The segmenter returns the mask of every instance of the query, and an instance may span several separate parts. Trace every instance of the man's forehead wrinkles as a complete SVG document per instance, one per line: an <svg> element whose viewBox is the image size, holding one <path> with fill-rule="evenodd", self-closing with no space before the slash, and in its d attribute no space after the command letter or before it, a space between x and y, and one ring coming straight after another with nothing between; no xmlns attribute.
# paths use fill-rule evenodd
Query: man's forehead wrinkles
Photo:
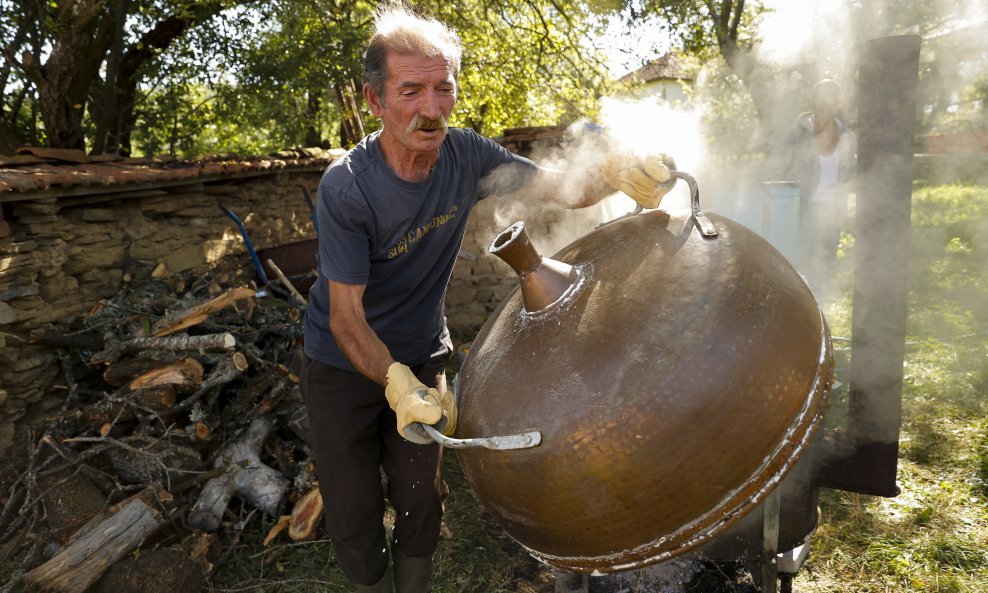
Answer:
<svg viewBox="0 0 988 593"><path fill-rule="evenodd" d="M420 69L414 68L393 68L396 77L439 77L452 78L452 73L446 68Z"/></svg>
<svg viewBox="0 0 988 593"><path fill-rule="evenodd" d="M431 84L436 86L455 85L453 77L447 77L437 81L423 81L412 79L398 82L397 88L401 89L416 88L420 88L428 86Z"/></svg>
<svg viewBox="0 0 988 593"><path fill-rule="evenodd" d="M420 75L440 75L452 77L452 70L450 64L445 61L425 63L419 62L417 63L406 60L399 57L389 62L390 70L397 75L413 76Z"/></svg>

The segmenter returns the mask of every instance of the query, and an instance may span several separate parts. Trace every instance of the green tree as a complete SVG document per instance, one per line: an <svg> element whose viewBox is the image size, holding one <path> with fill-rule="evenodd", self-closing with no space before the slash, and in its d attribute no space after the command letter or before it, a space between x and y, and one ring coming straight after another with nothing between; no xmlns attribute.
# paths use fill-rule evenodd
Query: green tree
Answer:
<svg viewBox="0 0 988 593"><path fill-rule="evenodd" d="M581 3L540 0L524 3L469 0L455 4L423 0L415 8L447 23L461 35L465 48L460 83L460 97L451 123L471 127L481 133L496 134L508 126L553 124L593 114L596 100L606 89L607 79L603 63L588 44L596 30L595 23ZM255 110L241 109L237 117L256 117L265 112L275 135L293 144L319 145L333 144L352 145L375 125L363 103L360 59L372 26L374 3L353 0L315 0L308 2L272 2L258 12L263 15L252 42L240 60L235 93L242 101L248 93Z"/></svg>
<svg viewBox="0 0 988 593"><path fill-rule="evenodd" d="M144 69L153 63L156 56L191 28L239 2L235 0L205 0L201 1L77 0L42 2L34 0L18 0L4 4L0 14L1 49L7 66L2 72L4 87L4 122L12 136L20 136L25 131L15 125L26 98L34 102L44 130L43 136L23 139L61 148L85 148L87 129L91 130L95 153L125 148L133 117L134 97ZM8 96L8 88L22 98ZM16 84L9 84L9 79L16 79Z"/></svg>
<svg viewBox="0 0 988 593"><path fill-rule="evenodd" d="M351 145L365 135L364 116L361 110L360 79L362 47L368 37L373 16L374 4L361 0L315 0L308 2L282 0L268 3L259 9L258 36L243 53L238 77L240 93L249 93L257 99L257 106L274 118L277 135L294 144L312 146L328 144L329 130L338 130L338 144Z"/></svg>
<svg viewBox="0 0 988 593"><path fill-rule="evenodd" d="M350 145L370 130L362 99L360 61L377 3L367 0L275 0L267 3L242 0L78 0L42 3L35 0L19 0L0 4L0 47L5 59L0 74L4 96L0 113L0 148L6 151L27 143L114 153L167 151L186 156L197 150L263 150L290 145ZM458 30L465 43L461 98L452 121L492 135L509 126L553 124L593 114L596 100L609 84L603 65L590 41L601 19L592 18L582 1L532 0L519 4L503 0L466 0L454 6L437 0L422 0L416 7L445 21Z"/></svg>
<svg viewBox="0 0 988 593"><path fill-rule="evenodd" d="M610 89L610 80L601 56L591 42L602 32L603 22L591 13L585 3L537 0L520 3L470 0L456 5L435 1L426 4L434 14L455 28L463 39L465 48L460 97L455 114L456 122L484 134L495 135L508 127L557 124L595 115L596 101Z"/></svg>
<svg viewBox="0 0 988 593"><path fill-rule="evenodd" d="M765 11L763 3L758 0L705 0L701 2L682 0L646 0L640 3L632 1L626 3L628 18L633 21L650 16L657 16L671 37L678 40L680 46L685 52L709 59L714 52L720 55L733 73L748 90L760 120L768 119L772 111L771 96L765 93L758 79L760 63L755 52L758 40L756 26L758 19Z"/></svg>

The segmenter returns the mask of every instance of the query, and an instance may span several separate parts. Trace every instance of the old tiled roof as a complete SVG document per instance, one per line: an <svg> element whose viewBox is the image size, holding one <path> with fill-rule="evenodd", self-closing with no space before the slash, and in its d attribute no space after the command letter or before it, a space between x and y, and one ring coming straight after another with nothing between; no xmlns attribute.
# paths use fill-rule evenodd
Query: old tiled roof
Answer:
<svg viewBox="0 0 988 593"><path fill-rule="evenodd" d="M111 191L122 191L220 180L276 173L284 171L320 171L341 154L342 150L301 149L278 153L264 157L244 157L218 156L200 160L186 161L171 159L119 159L100 157L90 158L81 151L38 148L22 148L14 157L0 155L0 202L32 198L55 191L81 195Z"/></svg>
<svg viewBox="0 0 988 593"><path fill-rule="evenodd" d="M645 83L657 80L693 80L693 76L688 73L685 61L676 54L667 54L652 61L640 68L621 77L618 82L629 83Z"/></svg>
<svg viewBox="0 0 988 593"><path fill-rule="evenodd" d="M53 195L83 195L148 189L196 183L204 183L290 171L321 171L345 151L339 149L304 148L281 152L264 157L238 157L221 155L190 161L165 158L145 159L110 157L89 157L83 151L30 147L18 149L16 156L0 155L0 202L40 198ZM534 141L542 139L559 140L564 129L563 125L504 130L504 136L495 140L510 150L520 152Z"/></svg>
<svg viewBox="0 0 988 593"><path fill-rule="evenodd" d="M558 144L563 140L567 126L563 125L553 126L536 126L505 129L502 135L493 139L508 150L526 156L530 156L532 150L536 143L540 142L550 145Z"/></svg>

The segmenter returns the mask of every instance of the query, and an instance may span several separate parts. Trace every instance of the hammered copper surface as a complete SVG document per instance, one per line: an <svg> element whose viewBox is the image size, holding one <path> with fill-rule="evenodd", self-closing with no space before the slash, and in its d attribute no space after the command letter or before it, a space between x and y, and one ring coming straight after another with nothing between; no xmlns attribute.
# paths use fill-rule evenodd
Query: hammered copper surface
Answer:
<svg viewBox="0 0 988 593"><path fill-rule="evenodd" d="M553 257L579 269L584 284L546 312L526 313L519 290L510 294L476 337L457 382L461 403L457 438L542 431L542 445L518 451L460 450L459 459L472 488L503 528L537 557L557 567L584 572L626 570L661 561L695 547L731 526L762 500L800 455L822 414L833 370L829 334L816 302L800 276L773 247L743 226L712 214L719 237L702 238L688 212L652 211L608 224L572 243Z"/></svg>

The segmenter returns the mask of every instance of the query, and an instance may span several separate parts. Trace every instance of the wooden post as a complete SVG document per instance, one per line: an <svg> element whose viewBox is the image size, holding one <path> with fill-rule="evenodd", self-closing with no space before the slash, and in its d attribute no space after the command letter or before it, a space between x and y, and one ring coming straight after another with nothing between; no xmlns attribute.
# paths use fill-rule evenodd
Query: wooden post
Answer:
<svg viewBox="0 0 988 593"><path fill-rule="evenodd" d="M824 485L867 494L891 496L897 495L896 474L901 417L901 404L908 295L908 266L914 142L918 83L920 36L899 36L871 40L867 43L859 75L859 117L855 244L855 259L848 429L850 453L831 462L823 475Z"/></svg>

